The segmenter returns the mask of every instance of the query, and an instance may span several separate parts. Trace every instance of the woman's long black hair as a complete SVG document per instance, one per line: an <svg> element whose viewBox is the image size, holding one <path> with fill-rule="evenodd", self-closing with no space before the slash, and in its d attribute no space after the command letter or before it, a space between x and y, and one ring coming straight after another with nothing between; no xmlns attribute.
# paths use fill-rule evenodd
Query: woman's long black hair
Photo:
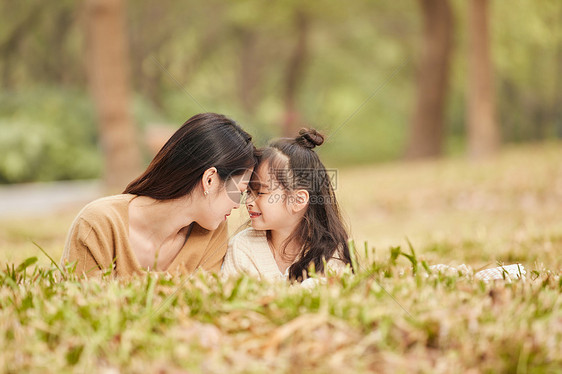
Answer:
<svg viewBox="0 0 562 374"><path fill-rule="evenodd" d="M309 203L301 222L285 242L285 247L294 240L302 244L302 251L289 269L289 279L300 281L308 277L309 267L313 264L316 272L324 273L324 263L336 258L351 266L351 260L348 242L348 235L344 225L336 199L330 175L316 153L313 149L323 143L324 137L314 129L301 129L297 138L282 138L272 143L267 147L261 150L260 163L269 163L270 171L282 187L289 191L303 189L309 192Z"/></svg>
<svg viewBox="0 0 562 374"><path fill-rule="evenodd" d="M252 137L232 120L222 115L213 113L203 113L194 116L187 120L171 137L154 158L146 170L126 187L123 193L146 196L159 200L173 199L185 196L192 192L206 170L212 167L216 167L220 180L225 181L230 176L243 174L246 170L254 168L257 162L256 149L252 142Z"/></svg>

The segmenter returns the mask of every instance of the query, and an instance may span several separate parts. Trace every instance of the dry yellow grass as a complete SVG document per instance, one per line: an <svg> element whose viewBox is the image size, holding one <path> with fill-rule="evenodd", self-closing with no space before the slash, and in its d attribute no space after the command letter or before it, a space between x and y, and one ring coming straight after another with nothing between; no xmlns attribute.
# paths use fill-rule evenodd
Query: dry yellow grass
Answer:
<svg viewBox="0 0 562 374"><path fill-rule="evenodd" d="M456 159L403 164L399 163L342 170L339 175L338 197L351 225L354 238L358 241L366 240L370 245L383 252L390 246L405 244L405 237L409 238L415 248L432 262L457 263L467 262L477 267L488 263L522 261L529 265L540 264L559 269L562 265L562 178L562 148L560 143L507 148L496 159L477 163L462 159Z"/></svg>
<svg viewBox="0 0 562 374"><path fill-rule="evenodd" d="M151 274L133 279L76 280L72 275L61 281L30 240L42 245L56 260L60 255L67 229L78 209L50 216L2 221L0 231L3 263L15 263L14 268L0 268L0 372L90 372L233 373L342 372L422 373L479 372L553 373L562 371L562 280L561 276L562 231L560 213L562 177L560 144L509 148L498 159L478 165L458 159L410 164L391 164L340 170L338 193L357 242L366 240L378 250L363 262L356 274L331 279L310 290L284 283L272 285L243 276L225 281L206 274L180 278ZM528 268L527 281L481 283L466 275L413 274L411 265L403 256L393 262L387 247L405 244L404 237L408 235L419 256L431 262L466 263L476 267L487 263L521 261ZM18 264L31 255L40 257L41 267L18 268ZM245 220L243 209L231 223Z"/></svg>

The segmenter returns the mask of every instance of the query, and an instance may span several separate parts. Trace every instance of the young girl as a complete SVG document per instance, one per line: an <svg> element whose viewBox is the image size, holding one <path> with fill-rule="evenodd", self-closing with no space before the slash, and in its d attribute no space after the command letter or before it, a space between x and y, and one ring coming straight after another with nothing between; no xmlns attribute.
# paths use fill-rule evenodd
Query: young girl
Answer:
<svg viewBox="0 0 562 374"><path fill-rule="evenodd" d="M222 267L222 273L228 275L243 272L268 280L285 279L300 281L307 279L309 270L312 265L316 273L325 274L331 271L340 272L351 267L347 233L342 222L329 174L313 149L323 143L324 137L314 129L302 129L296 138L283 138L274 142L262 150L259 163L249 185L249 194L246 204L253 226L239 233L231 239Z"/></svg>

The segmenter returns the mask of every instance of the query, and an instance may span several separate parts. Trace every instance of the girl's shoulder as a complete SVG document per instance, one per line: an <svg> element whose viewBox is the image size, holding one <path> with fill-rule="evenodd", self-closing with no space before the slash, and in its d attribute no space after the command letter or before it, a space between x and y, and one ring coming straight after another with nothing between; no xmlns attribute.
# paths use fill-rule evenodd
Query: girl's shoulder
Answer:
<svg viewBox="0 0 562 374"><path fill-rule="evenodd" d="M242 253L251 258L258 257L262 257L270 253L269 245L267 241L266 231L256 230L251 227L240 232L230 239L228 247L228 251L234 254L242 254Z"/></svg>
<svg viewBox="0 0 562 374"><path fill-rule="evenodd" d="M230 239L232 244L238 244L247 243L251 244L267 242L266 231L260 230L256 230L250 227L238 233Z"/></svg>

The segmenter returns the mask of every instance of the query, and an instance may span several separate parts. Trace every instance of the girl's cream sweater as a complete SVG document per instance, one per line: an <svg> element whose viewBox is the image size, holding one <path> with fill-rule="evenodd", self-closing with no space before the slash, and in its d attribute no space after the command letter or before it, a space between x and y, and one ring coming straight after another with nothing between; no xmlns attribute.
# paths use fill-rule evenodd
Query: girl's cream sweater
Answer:
<svg viewBox="0 0 562 374"><path fill-rule="evenodd" d="M236 275L242 272L261 279L268 280L285 280L288 275L288 271L282 273L279 268L271 251L266 235L266 231L256 230L252 228L248 228L234 236L229 243L227 252L222 266L221 273L224 276ZM331 258L327 263L328 272L341 273L346 270L346 266L344 262L338 258Z"/></svg>

